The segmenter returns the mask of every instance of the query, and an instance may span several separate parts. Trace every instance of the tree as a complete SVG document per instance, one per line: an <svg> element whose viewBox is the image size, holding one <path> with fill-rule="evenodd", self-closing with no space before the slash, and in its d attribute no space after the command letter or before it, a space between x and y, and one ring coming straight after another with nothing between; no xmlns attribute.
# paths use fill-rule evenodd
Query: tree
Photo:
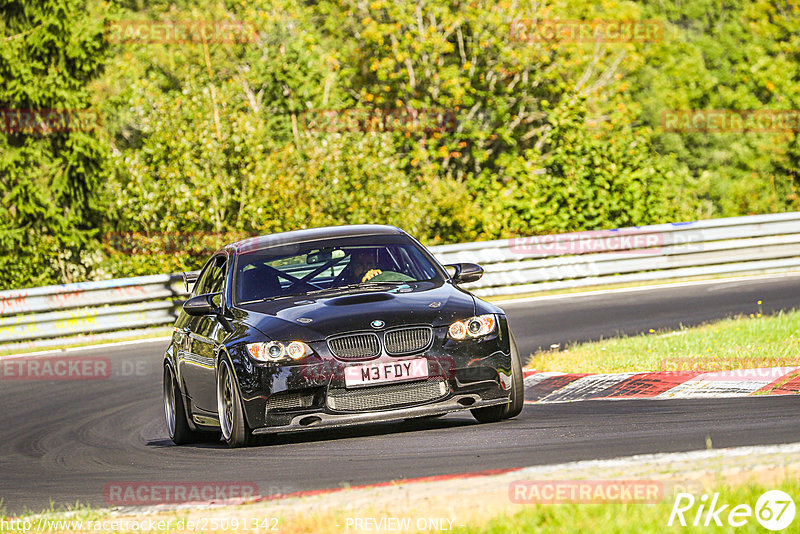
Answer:
<svg viewBox="0 0 800 534"><path fill-rule="evenodd" d="M41 0L36 2L0 0L0 108L4 116L0 133L0 184L3 200L0 206L0 288L23 287L87 278L96 259L92 256L93 243L104 217L103 183L107 176L105 145L101 139L99 115L91 109L91 97L86 85L101 74L106 50L102 29L102 14L86 17L87 4L80 0Z"/></svg>

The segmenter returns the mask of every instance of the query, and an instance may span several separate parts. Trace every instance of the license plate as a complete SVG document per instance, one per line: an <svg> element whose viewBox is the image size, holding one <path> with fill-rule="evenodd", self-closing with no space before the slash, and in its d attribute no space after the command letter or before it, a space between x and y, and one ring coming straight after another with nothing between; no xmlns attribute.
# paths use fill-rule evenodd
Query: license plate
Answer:
<svg viewBox="0 0 800 534"><path fill-rule="evenodd" d="M428 365L426 357L400 361L347 366L345 369L345 386L350 387L355 387L424 378L428 378Z"/></svg>

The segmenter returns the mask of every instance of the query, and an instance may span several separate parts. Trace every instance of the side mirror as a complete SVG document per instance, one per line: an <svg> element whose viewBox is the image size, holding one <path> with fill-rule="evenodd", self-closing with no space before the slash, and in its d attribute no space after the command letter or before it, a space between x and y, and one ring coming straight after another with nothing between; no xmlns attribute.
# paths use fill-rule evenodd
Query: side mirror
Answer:
<svg viewBox="0 0 800 534"><path fill-rule="evenodd" d="M449 272L454 269L454 274L451 275L454 282L457 283L465 283L474 282L480 279L484 272L483 268L477 264L469 263L459 263L453 264L445 265Z"/></svg>
<svg viewBox="0 0 800 534"><path fill-rule="evenodd" d="M222 293L214 293L198 295L189 299L183 304L183 308L186 313L191 316L204 316L215 315L226 331L230 332L234 331L234 327L226 317L218 305L214 301L215 298L221 298Z"/></svg>
<svg viewBox="0 0 800 534"><path fill-rule="evenodd" d="M184 310L188 315L195 316L215 315L220 311L214 303L212 299L216 296L221 295L218 293L208 294L198 295L187 300L183 305Z"/></svg>

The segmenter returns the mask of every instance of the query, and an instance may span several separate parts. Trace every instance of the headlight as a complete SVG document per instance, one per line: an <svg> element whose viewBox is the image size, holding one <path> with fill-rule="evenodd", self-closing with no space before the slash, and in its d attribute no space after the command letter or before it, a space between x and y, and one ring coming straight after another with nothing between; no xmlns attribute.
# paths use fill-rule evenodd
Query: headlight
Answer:
<svg viewBox="0 0 800 534"><path fill-rule="evenodd" d="M246 345L248 353L256 360L264 362L273 362L299 360L312 354L312 349L306 344L299 341L285 342L269 341L271 342L253 343Z"/></svg>
<svg viewBox="0 0 800 534"><path fill-rule="evenodd" d="M456 340L462 340L468 337L474 338L484 336L495 332L497 328L497 321L493 314L477 316L460 321L457 321L451 324L448 330L449 337Z"/></svg>

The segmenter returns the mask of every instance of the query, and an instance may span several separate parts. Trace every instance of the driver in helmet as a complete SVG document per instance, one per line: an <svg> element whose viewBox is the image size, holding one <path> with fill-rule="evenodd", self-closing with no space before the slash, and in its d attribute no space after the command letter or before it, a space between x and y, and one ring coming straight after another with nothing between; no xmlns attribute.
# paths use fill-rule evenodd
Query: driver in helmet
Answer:
<svg viewBox="0 0 800 534"><path fill-rule="evenodd" d="M344 279L345 283L363 283L368 281L378 275L382 273L382 269L377 268L378 263L376 259L376 251L367 249L363 249L352 252L350 261L346 269L348 272Z"/></svg>

